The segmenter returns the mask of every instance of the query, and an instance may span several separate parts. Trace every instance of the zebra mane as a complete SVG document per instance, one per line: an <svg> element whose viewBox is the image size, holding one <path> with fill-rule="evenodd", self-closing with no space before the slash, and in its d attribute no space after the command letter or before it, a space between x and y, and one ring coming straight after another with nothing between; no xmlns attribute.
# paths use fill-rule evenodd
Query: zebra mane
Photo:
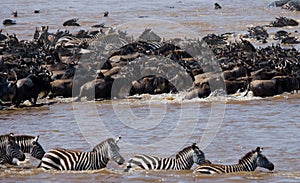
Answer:
<svg viewBox="0 0 300 183"><path fill-rule="evenodd" d="M9 141L9 138L15 138L14 134L12 133L8 134L0 135L0 143L5 141L5 143L8 139Z"/></svg>
<svg viewBox="0 0 300 183"><path fill-rule="evenodd" d="M93 146L95 147L91 150L94 151L98 151L96 150L100 149L107 144L115 144L115 139L111 138L109 138L105 140L98 144L99 145Z"/></svg>
<svg viewBox="0 0 300 183"><path fill-rule="evenodd" d="M16 141L18 141L25 140L23 141L27 140L25 141L29 140L33 140L37 137L29 135L28 135L16 135L15 137Z"/></svg>
<svg viewBox="0 0 300 183"><path fill-rule="evenodd" d="M185 152L189 152L189 151L194 149L197 148L198 148L195 143L191 146L186 147L177 153L175 158L178 159L180 157L182 156L180 155L187 153Z"/></svg>
<svg viewBox="0 0 300 183"><path fill-rule="evenodd" d="M240 159L239 159L238 163L240 164L241 163L245 160L250 159L253 155L254 154L257 152L259 152L261 151L257 151L260 149L258 148L255 150L253 150L247 153Z"/></svg>
<svg viewBox="0 0 300 183"><path fill-rule="evenodd" d="M0 149L1 149L6 146L7 142L9 142L9 140L15 140L15 137L13 133L8 134L0 135Z"/></svg>

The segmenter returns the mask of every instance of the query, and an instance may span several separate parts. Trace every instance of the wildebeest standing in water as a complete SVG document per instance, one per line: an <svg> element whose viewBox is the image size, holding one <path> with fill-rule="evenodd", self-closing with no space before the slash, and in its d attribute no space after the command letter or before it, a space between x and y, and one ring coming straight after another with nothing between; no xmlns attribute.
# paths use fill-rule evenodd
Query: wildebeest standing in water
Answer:
<svg viewBox="0 0 300 183"><path fill-rule="evenodd" d="M142 94L148 93L149 94L153 94L172 93L178 93L178 91L175 86L171 83L165 78L158 76L152 75L148 75L150 76L145 76L142 78L132 82L132 86L130 90L129 95Z"/></svg>
<svg viewBox="0 0 300 183"><path fill-rule="evenodd" d="M10 89L11 91L14 90L14 93L12 101L14 105L18 107L20 103L25 101L28 100L34 105L36 104L38 96L41 92L44 92L44 96L42 97L46 97L50 91L51 87L50 83L51 79L51 74L44 72L36 74L30 74L25 78L17 80L15 83L11 84Z"/></svg>
<svg viewBox="0 0 300 183"><path fill-rule="evenodd" d="M81 26L77 23L78 19L79 18L75 18L68 20L63 23L63 26Z"/></svg>
<svg viewBox="0 0 300 183"><path fill-rule="evenodd" d="M109 76L105 76L101 73L99 73L97 78L84 84L80 87L80 92L78 96L75 100L75 101L79 101L82 97L87 97L87 100L100 99L110 99L111 97L111 92L114 79Z"/></svg>

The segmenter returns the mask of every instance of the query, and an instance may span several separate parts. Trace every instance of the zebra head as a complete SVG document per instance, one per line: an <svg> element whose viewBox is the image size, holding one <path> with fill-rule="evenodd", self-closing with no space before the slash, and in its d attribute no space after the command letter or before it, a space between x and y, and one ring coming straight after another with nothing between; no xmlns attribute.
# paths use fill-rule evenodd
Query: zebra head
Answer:
<svg viewBox="0 0 300 183"><path fill-rule="evenodd" d="M193 143L191 147L193 151L193 159L194 163L198 164L202 164L206 163L205 156L203 152L202 152L196 144L197 143Z"/></svg>
<svg viewBox="0 0 300 183"><path fill-rule="evenodd" d="M120 137L116 138L115 140L111 139L112 140L108 141L109 147L109 157L114 161L120 165L122 165L125 161L125 159L121 156L119 150L120 152L119 146L118 148L117 142L122 138Z"/></svg>
<svg viewBox="0 0 300 183"><path fill-rule="evenodd" d="M119 151L120 151L119 147L118 147L117 143L121 138L122 137L118 137L117 139L110 138L102 142L94 147L92 151L97 152L101 154L103 160L107 161L106 163L111 159L120 165L124 163L125 161L125 159L121 156Z"/></svg>
<svg viewBox="0 0 300 183"><path fill-rule="evenodd" d="M6 154L12 157L13 158L15 158L19 160L20 161L24 161L26 157L24 153L22 152L20 147L16 142L16 140L13 133L11 133L10 135L9 133L8 140L6 146Z"/></svg>
<svg viewBox="0 0 300 183"><path fill-rule="evenodd" d="M270 161L262 154L261 155L263 148L257 147L255 151L254 150L254 154L256 154L256 163L258 167L266 168L267 169L271 171L274 170L274 164Z"/></svg>
<svg viewBox="0 0 300 183"><path fill-rule="evenodd" d="M46 152L45 152L43 148L38 141L39 137L39 135L35 137L31 143L32 143L31 153L30 151L31 156L41 160Z"/></svg>

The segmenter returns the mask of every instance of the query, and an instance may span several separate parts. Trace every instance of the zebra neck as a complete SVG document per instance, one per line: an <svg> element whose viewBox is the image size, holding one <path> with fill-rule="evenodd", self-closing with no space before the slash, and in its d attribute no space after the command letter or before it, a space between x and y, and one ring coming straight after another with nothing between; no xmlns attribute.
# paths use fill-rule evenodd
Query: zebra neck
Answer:
<svg viewBox="0 0 300 183"><path fill-rule="evenodd" d="M192 156L190 157L181 157L174 159L173 159L175 163L174 163L176 167L177 170L186 170L191 168L194 162L193 163L193 158Z"/></svg>
<svg viewBox="0 0 300 183"><path fill-rule="evenodd" d="M95 151L97 152L91 152L91 162L93 162L92 166L93 168L91 169L98 169L105 168L109 160L108 156L107 155L107 154L99 152Z"/></svg>
<svg viewBox="0 0 300 183"><path fill-rule="evenodd" d="M31 153L31 149L33 148L32 143L32 139L33 141L34 137L32 138L26 138L20 139L22 138L16 138L16 141L19 146L20 146L20 150L24 152L25 153Z"/></svg>
<svg viewBox="0 0 300 183"><path fill-rule="evenodd" d="M0 158L0 164L4 164L8 163L9 164L13 164L12 161L13 161L13 157L9 156L5 154L3 155L1 155Z"/></svg>
<svg viewBox="0 0 300 183"><path fill-rule="evenodd" d="M245 161L243 161L238 164L232 165L226 165L225 164L224 169L226 173L238 172L247 171L247 172L254 171L256 169L257 165L253 162Z"/></svg>

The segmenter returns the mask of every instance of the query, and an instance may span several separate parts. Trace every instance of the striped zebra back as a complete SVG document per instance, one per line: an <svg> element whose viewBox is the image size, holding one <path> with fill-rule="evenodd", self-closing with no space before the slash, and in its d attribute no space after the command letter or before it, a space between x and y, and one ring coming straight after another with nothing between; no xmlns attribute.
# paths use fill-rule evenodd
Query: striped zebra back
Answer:
<svg viewBox="0 0 300 183"><path fill-rule="evenodd" d="M0 164L6 164L4 163L13 164L12 160L14 159L12 158L16 158L20 161L24 161L26 157L24 153L21 151L20 147L16 142L16 140L14 134L10 133L12 134L1 135L0 138Z"/></svg>
<svg viewBox="0 0 300 183"><path fill-rule="evenodd" d="M94 147L92 151L88 152L84 152L65 149L57 148L59 149L53 149L46 153L42 159L41 164L37 167L41 167L44 169L69 170L94 170L98 169L105 168L109 160L111 159L119 164L123 164L125 162L124 158L120 155L119 150L117 143L120 138L115 139L109 138Z"/></svg>
<svg viewBox="0 0 300 183"><path fill-rule="evenodd" d="M128 171L131 169L135 167L139 167L143 169L152 170L150 169L161 170L189 170L195 162L197 164L205 163L205 157L203 152L197 147L195 143L191 146L186 147L177 154L175 158L162 158L154 156L142 154L138 154L136 155L128 161L127 165L127 169L124 171Z"/></svg>
<svg viewBox="0 0 300 183"><path fill-rule="evenodd" d="M238 161L238 164L229 165L215 164L206 164L198 166L193 172L195 173L210 174L215 174L215 173L219 174L228 173L243 172L247 172L254 171L257 167L261 167L265 168L269 170L273 170L274 168L274 164L267 159L262 153L261 155L262 149L263 148L257 147L256 150L251 151L249 152Z"/></svg>

